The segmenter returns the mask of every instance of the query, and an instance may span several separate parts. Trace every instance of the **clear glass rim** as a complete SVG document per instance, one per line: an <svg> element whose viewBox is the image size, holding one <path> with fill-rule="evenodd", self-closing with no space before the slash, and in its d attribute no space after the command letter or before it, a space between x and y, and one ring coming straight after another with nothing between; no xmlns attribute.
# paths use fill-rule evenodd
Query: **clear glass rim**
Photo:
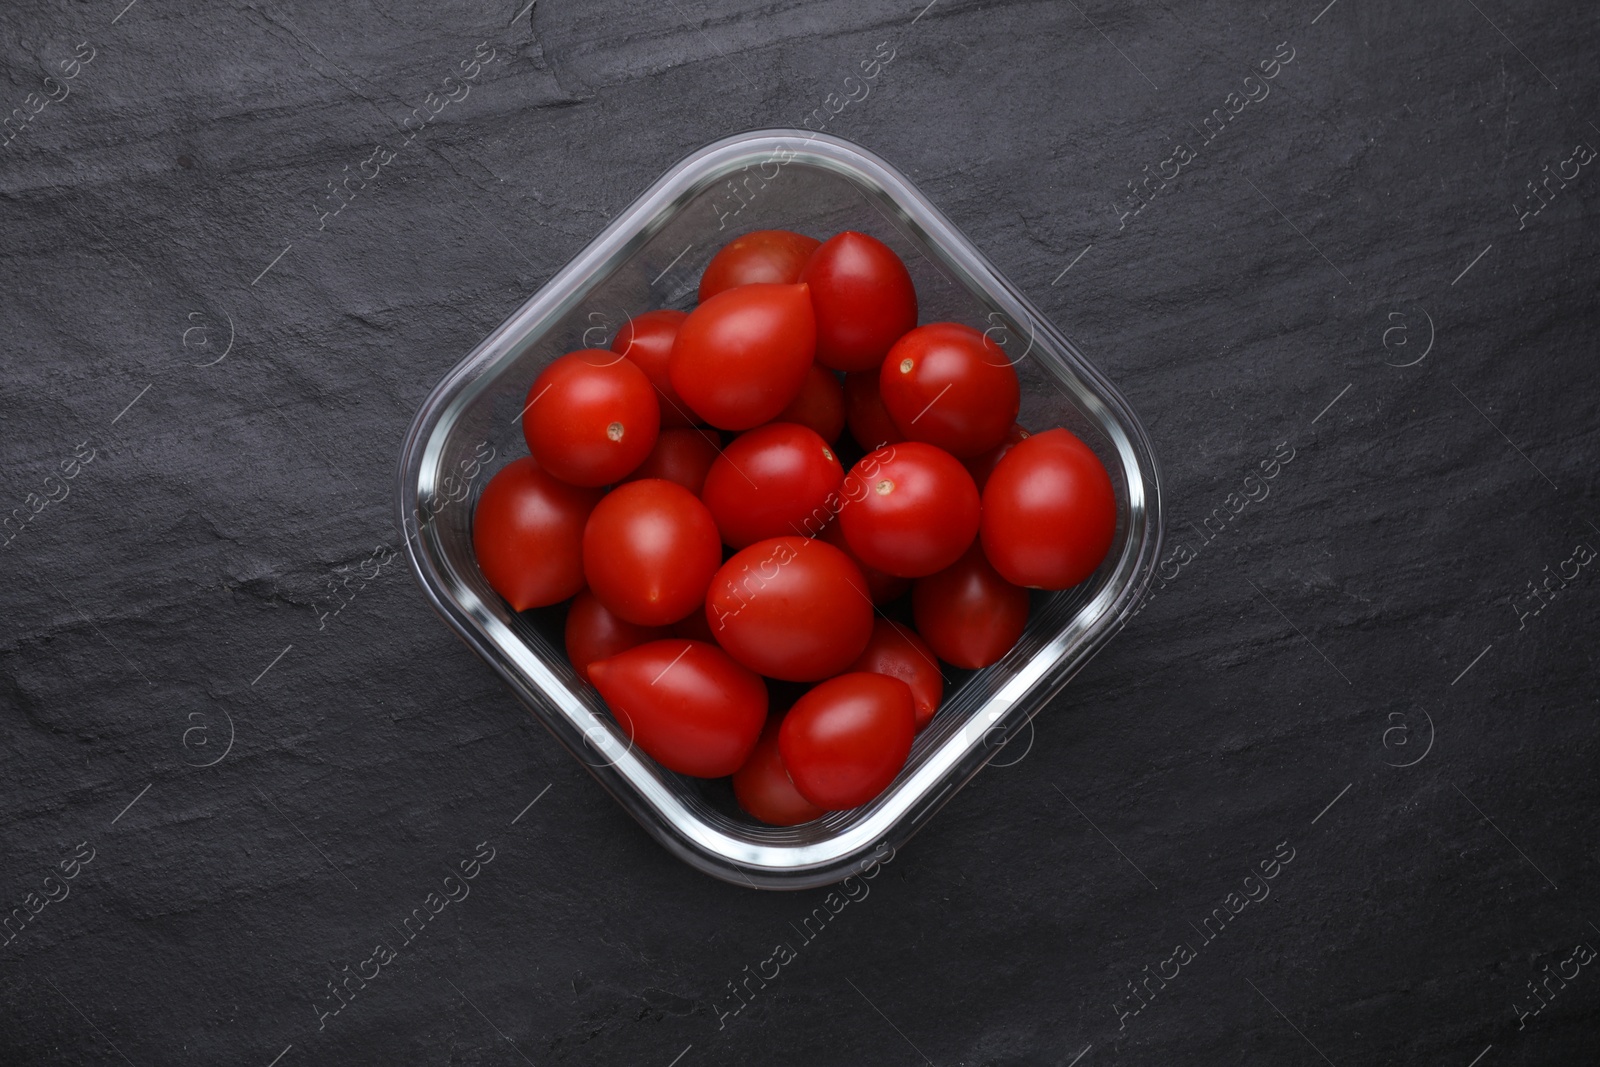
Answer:
<svg viewBox="0 0 1600 1067"><path fill-rule="evenodd" d="M426 398L406 435L400 454L397 513L411 567L430 603L467 644L501 674L548 729L657 840L695 868L736 885L793 890L832 884L870 864L884 845L897 849L999 751L990 738L1013 737L1126 623L1153 574L1162 536L1161 477L1146 429L1119 392L902 174L870 152L841 138L801 130L773 129L738 134L704 146L670 169L449 372ZM713 824L684 803L669 775L624 742L609 719L595 714L472 590L453 576L436 527L418 518L439 495L444 442L459 415L515 356L521 342L557 322L702 190L751 165L777 161L830 170L851 180L899 224L916 232L948 271L1013 324L1027 324L1029 353L1102 432L1122 467L1126 524L1117 561L1095 594L1033 655L1015 666L994 693L959 721L938 723L935 737L880 798L842 818L836 831L819 838L787 841L765 830L743 835Z"/></svg>

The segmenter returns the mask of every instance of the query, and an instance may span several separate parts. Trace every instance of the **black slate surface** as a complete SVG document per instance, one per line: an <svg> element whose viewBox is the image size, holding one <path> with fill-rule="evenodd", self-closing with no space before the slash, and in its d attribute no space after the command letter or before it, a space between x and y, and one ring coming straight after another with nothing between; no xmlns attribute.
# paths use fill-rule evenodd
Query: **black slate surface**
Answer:
<svg viewBox="0 0 1600 1067"><path fill-rule="evenodd" d="M1596 496L1596 223L1600 20L1591 4L1489 0L1231 2L593 3L9 2L0 13L6 144L0 155L5 526L0 891L13 919L0 952L0 1061L9 1064L1104 1064L1577 1064L1600 1050L1599 933L1594 641L1600 608ZM1164 467L1170 519L1166 586L1026 734L809 940L799 930L826 894L755 894L698 876L644 836L432 613L391 546L398 441L434 381L666 168L691 149L734 130L801 123L884 41L897 56L871 93L827 125L898 165L1119 384L1150 427ZM403 118L477 57L476 79L334 217L332 186L404 139ZM463 861L477 877L386 964L365 962ZM1289 449L1266 498L1235 508L1246 474ZM1181 145L1193 158L1146 202L1130 197ZM336 1015L327 983L382 967ZM1244 81L1261 61L1293 54L1268 84Z"/></svg>

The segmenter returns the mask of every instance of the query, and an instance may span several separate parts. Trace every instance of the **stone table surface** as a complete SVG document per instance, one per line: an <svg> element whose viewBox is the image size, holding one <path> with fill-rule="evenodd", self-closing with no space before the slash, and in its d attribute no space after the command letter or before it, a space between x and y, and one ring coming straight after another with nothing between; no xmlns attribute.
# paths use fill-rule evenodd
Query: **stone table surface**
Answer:
<svg viewBox="0 0 1600 1067"><path fill-rule="evenodd" d="M1574 1064L1600 1051L1595 649L1600 597L1595 489L1600 15L1591 3L1319 0L723 2L15 0L0 10L6 144L0 154L3 525L0 1061L9 1064L1079 1064ZM808 119L896 164L1121 387L1149 427L1164 469L1168 524L1161 588L1118 639L817 934L798 933L826 892L754 893L698 875L647 837L433 613L394 546L395 459L409 421L436 381L670 165L711 139ZM345 1003L329 993L465 862L477 877ZM335 195L381 144L397 150L376 179ZM356 596L335 615L329 585L354 573ZM861 61L893 52L861 99ZM409 141L405 117L440 109ZM1245 478L1286 455L1270 482Z"/></svg>

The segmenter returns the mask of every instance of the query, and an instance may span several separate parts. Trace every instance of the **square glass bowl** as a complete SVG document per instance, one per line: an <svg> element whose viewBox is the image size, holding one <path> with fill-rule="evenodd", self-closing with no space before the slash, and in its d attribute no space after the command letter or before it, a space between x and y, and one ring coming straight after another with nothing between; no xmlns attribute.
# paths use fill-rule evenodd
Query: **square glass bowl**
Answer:
<svg viewBox="0 0 1600 1067"><path fill-rule="evenodd" d="M1161 534L1160 475L1145 429L1119 393L905 177L875 155L838 138L791 129L740 134L708 145L673 167L441 380L421 406L401 452L398 511L411 564L435 609L516 692L537 718L658 841L688 864L732 884L799 890L835 883L904 843L1037 713L1129 618L1157 560ZM526 452L519 420L529 386L545 364L574 349L605 346L628 317L657 307L693 308L700 272L723 244L745 231L793 229L822 239L849 228L882 239L904 259L917 287L921 322L957 321L988 331L1013 361L1022 385L1021 423L1035 431L1063 425L1095 449L1111 475L1120 508L1115 539L1105 562L1089 580L1067 591L1034 594L1029 623L1019 643L998 663L977 672L948 671L945 700L889 789L867 805L788 829L764 826L739 813L726 786L669 773L629 744L594 690L578 679L564 655L560 609L516 613L489 587L474 562L470 521L477 492L495 468Z"/></svg>

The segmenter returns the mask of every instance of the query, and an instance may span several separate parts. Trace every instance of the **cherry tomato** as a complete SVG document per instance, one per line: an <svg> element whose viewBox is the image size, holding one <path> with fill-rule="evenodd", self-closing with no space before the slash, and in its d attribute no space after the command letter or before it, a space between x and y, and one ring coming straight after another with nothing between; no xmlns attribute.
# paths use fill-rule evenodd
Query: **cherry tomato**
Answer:
<svg viewBox="0 0 1600 1067"><path fill-rule="evenodd" d="M847 673L823 682L801 697L790 710L778 731L781 758L798 792L812 803L831 811L855 807L876 798L892 781L906 762L916 729L911 689L900 679L872 673Z"/></svg>
<svg viewBox="0 0 1600 1067"><path fill-rule="evenodd" d="M732 783L735 795L741 809L755 818L770 825L789 826L811 821L825 814L825 810L812 804L799 794L784 767L779 750L779 720L770 717L749 759L733 776Z"/></svg>
<svg viewBox="0 0 1600 1067"><path fill-rule="evenodd" d="M995 448L964 461L964 464L972 475L978 489L981 494L994 467L1013 445L1030 436L1030 432L1018 424L1014 424L1008 433L1004 442Z"/></svg>
<svg viewBox="0 0 1600 1067"><path fill-rule="evenodd" d="M944 680L934 652L913 630L883 618L875 620L872 636L866 649L850 668L851 671L879 674L900 679L908 685L914 699L915 728L919 731L930 722L942 699Z"/></svg>
<svg viewBox="0 0 1600 1067"><path fill-rule="evenodd" d="M622 355L642 370L656 389L660 412L660 424L663 429L691 427L695 421L687 406L672 387L668 373L668 364L675 337L687 313L681 310L661 309L646 312L632 318L619 330L611 345L611 350Z"/></svg>
<svg viewBox="0 0 1600 1067"><path fill-rule="evenodd" d="M787 230L761 230L737 237L724 246L707 265L699 285L698 300L703 303L722 291L742 285L757 283L791 284L798 282L805 263L820 243L817 239Z"/></svg>
<svg viewBox="0 0 1600 1067"><path fill-rule="evenodd" d="M792 423L772 423L739 435L711 465L701 495L716 521L724 543L740 549L760 540L787 535L809 536L829 521L828 499L837 494L844 472L830 446L810 428Z"/></svg>
<svg viewBox="0 0 1600 1067"><path fill-rule="evenodd" d="M853 553L869 566L897 576L913 578L934 573L954 563L974 540L980 523L980 498L970 475L957 459L934 446L918 442L903 442L866 455L851 470L840 489L845 501L838 519Z"/></svg>
<svg viewBox="0 0 1600 1067"><path fill-rule="evenodd" d="M721 439L716 430L679 428L663 430L651 452L625 481L659 478L677 483L696 495L700 493L709 470L719 454Z"/></svg>
<svg viewBox="0 0 1600 1067"><path fill-rule="evenodd" d="M837 375L818 364L813 363L801 390L775 421L803 424L814 431L826 442L837 442L846 422L843 389Z"/></svg>
<svg viewBox="0 0 1600 1067"><path fill-rule="evenodd" d="M1057 428L1032 436L1016 444L996 465L984 491L981 537L985 552L997 571L1013 584L1056 591L1078 584L1090 576L1105 558L1114 538L1118 509L1113 485L1104 466L1090 448L1065 429Z"/></svg>
<svg viewBox="0 0 1600 1067"><path fill-rule="evenodd" d="M914 582L912 593L913 617L917 631L941 658L958 667L976 670L994 663L1013 647L1025 628L1030 603L1027 591L1004 580L985 558L980 544L975 543L952 567Z"/></svg>
<svg viewBox="0 0 1600 1067"><path fill-rule="evenodd" d="M684 487L660 478L626 483L609 492L593 509L583 533L583 568L592 591L609 610L626 621L647 627L674 623L698 607L721 560L721 548L714 520L704 504Z"/></svg>
<svg viewBox="0 0 1600 1067"><path fill-rule="evenodd" d="M580 592L569 608L565 622L564 641L569 660L581 678L589 682L588 668L591 663L607 658L642 644L670 636L666 627L646 627L627 622L610 612L590 590Z"/></svg>
<svg viewBox="0 0 1600 1067"><path fill-rule="evenodd" d="M575 486L602 486L621 479L641 463L656 443L659 427L659 409L654 390L644 372L630 362L604 350L586 349L563 356L549 364L533 382L522 417L524 434L534 459L549 473Z"/></svg>
<svg viewBox="0 0 1600 1067"><path fill-rule="evenodd" d="M743 430L771 421L789 405L804 384L815 353L815 320L805 285L751 284L721 292L696 308L680 327L669 365L671 383L696 415L722 429Z"/></svg>
<svg viewBox="0 0 1600 1067"><path fill-rule="evenodd" d="M899 338L880 368L879 390L884 405L900 432L910 439L934 444L961 458L974 457L1003 443L1019 411L1021 390L1016 373L995 341L973 328L957 323L938 323L919 327Z"/></svg>
<svg viewBox="0 0 1600 1067"><path fill-rule="evenodd" d="M882 242L863 234L847 231L828 239L812 254L799 279L811 287L811 300L816 313L817 361L827 367L848 372L875 370L891 347L899 338L917 325L917 298L910 274L898 256Z"/></svg>
<svg viewBox="0 0 1600 1067"><path fill-rule="evenodd" d="M599 490L574 487L543 472L532 458L523 457L507 465L490 479L476 504L473 519L473 544L478 565L488 583L518 611L555 604L583 589L582 541L584 526L602 494Z"/></svg>
<svg viewBox="0 0 1600 1067"><path fill-rule="evenodd" d="M815 681L839 673L860 655L872 633L873 608L864 578L850 559L832 545L793 535L758 542L736 553L716 572L706 597L706 616L717 641L741 664L770 677L791 681Z"/></svg>
<svg viewBox="0 0 1600 1067"><path fill-rule="evenodd" d="M590 676L624 732L637 747L670 771L697 777L719 777L732 774L747 761L761 733L766 717L768 698L764 681L712 644L673 638L646 643L590 665Z"/></svg>
<svg viewBox="0 0 1600 1067"><path fill-rule="evenodd" d="M905 440L884 406L879 393L877 370L846 375L843 386L847 421L852 437L865 449L869 451Z"/></svg>
<svg viewBox="0 0 1600 1067"><path fill-rule="evenodd" d="M824 527L819 535L820 539L838 548L857 565L866 581L873 603L880 606L903 595L910 589L911 583L909 579L898 577L868 566L855 555L848 545L839 522L835 519Z"/></svg>

